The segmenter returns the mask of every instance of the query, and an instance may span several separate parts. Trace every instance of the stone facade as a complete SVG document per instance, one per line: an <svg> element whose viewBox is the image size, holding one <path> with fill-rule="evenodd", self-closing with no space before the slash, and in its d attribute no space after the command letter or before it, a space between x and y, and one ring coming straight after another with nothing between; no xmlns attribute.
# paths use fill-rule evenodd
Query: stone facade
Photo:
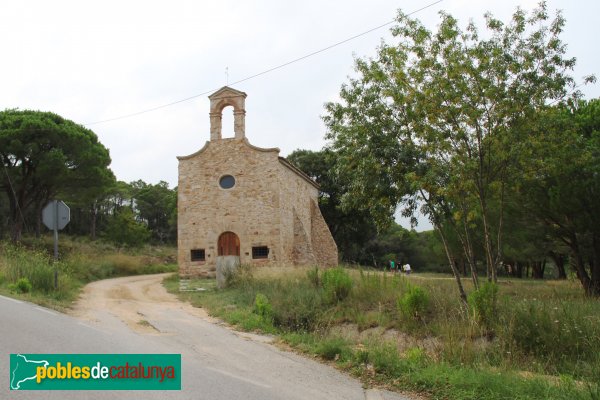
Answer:
<svg viewBox="0 0 600 400"><path fill-rule="evenodd" d="M191 155L179 157L178 212L178 259L181 276L214 276L217 256L239 256L241 264L260 265L270 264L281 265L336 265L338 260L337 247L318 207L318 186L306 175L279 156L279 148L262 149L251 145L245 137L245 103L246 94L228 87L224 87L209 97L211 101L210 119L211 123L210 135L211 139L203 148ZM234 138L221 138L221 121L222 109L227 106L234 106Z"/></svg>

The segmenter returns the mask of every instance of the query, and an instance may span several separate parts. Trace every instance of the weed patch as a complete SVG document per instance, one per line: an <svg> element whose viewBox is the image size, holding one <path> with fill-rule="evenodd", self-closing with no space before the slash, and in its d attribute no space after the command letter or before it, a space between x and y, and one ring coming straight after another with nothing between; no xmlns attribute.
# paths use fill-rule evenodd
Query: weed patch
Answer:
<svg viewBox="0 0 600 400"><path fill-rule="evenodd" d="M414 285L410 285L406 293L399 298L398 303L398 308L405 316L419 319L423 317L427 310L429 303L429 297L426 291L421 287Z"/></svg>
<svg viewBox="0 0 600 400"><path fill-rule="evenodd" d="M255 269L241 275L232 286L225 289L179 294L184 298L242 329L280 334L281 339L296 349L332 362L369 382L381 382L401 389L432 394L434 398L463 399L596 399L599 390L600 358L595 351L600 345L600 305L581 296L577 287L571 289L570 282L552 283L501 281L498 286L486 286L474 293L469 282L464 283L470 293L468 312L462 305L451 279L427 278L336 268L322 271L314 269L286 270L284 274ZM176 291L177 283L168 283Z"/></svg>
<svg viewBox="0 0 600 400"><path fill-rule="evenodd" d="M485 282L480 288L471 292L468 296L467 300L473 314L473 317L487 328L490 329L493 327L497 313L497 305L498 285L492 282Z"/></svg>
<svg viewBox="0 0 600 400"><path fill-rule="evenodd" d="M13 293L25 296L27 300L60 310L68 307L77 296L81 287L86 283L97 280L120 276L176 271L176 265L172 263L174 256L174 249L169 250L153 247L126 252L100 241L94 242L63 236L60 245L60 260L54 261L50 255L53 251L52 239L48 237L38 239L26 238L23 245L15 245L0 241L0 292ZM58 287L55 289L55 271L58 276Z"/></svg>
<svg viewBox="0 0 600 400"><path fill-rule="evenodd" d="M347 271L340 267L324 270L321 277L325 299L331 304L343 300L349 296L352 289L353 282Z"/></svg>
<svg viewBox="0 0 600 400"><path fill-rule="evenodd" d="M27 278L19 278L16 283L12 284L9 285L9 289L15 291L19 293L29 293L33 287Z"/></svg>

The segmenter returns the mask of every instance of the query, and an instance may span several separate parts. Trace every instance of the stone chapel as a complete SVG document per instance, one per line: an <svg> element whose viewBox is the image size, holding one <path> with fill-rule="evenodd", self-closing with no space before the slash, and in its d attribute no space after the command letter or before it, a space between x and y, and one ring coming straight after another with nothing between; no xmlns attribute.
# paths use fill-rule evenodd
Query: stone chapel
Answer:
<svg viewBox="0 0 600 400"><path fill-rule="evenodd" d="M210 140L199 150L191 155L179 157L178 200L178 259L180 275L184 277L195 276L214 276L218 257L227 256L237 256L241 265L338 265L337 247L318 207L318 184L279 155L279 148L261 148L251 145L245 135L245 93L226 86L210 95ZM222 138L222 110L228 106L233 106L234 122L234 138Z"/></svg>

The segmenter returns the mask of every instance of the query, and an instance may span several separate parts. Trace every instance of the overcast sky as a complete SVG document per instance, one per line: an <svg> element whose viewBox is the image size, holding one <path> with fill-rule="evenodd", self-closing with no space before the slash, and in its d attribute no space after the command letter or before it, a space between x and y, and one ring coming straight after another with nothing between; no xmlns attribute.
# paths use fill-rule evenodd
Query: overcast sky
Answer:
<svg viewBox="0 0 600 400"><path fill-rule="evenodd" d="M111 153L113 170L120 181L142 180L151 183L167 181L171 187L177 185L177 156L190 154L201 148L209 138L209 101L205 95L151 112L103 123L93 123L145 110L208 92L269 69L353 36L394 19L397 9L410 13L435 1L344 0L340 1L197 1L164 0L44 1L3 1L0 10L0 109L13 108L52 111L92 129ZM297 149L319 150L324 144L323 103L336 99L341 85L353 74L353 57L373 56L380 41L392 37L386 27L291 65L232 86L247 93L246 136L252 144L263 147L280 147L282 157ZM562 39L568 44L568 55L577 57L577 66L573 74L577 81L590 74L599 75L600 1L548 1L550 11L563 10L567 23ZM413 15L433 30L439 21L438 12L444 10L457 17L463 26L472 18L477 22L487 10L506 22L517 6L530 10L537 1L497 1L445 0ZM599 84L581 88L587 98L600 97L600 88ZM224 132L233 131L233 117L229 113L224 116Z"/></svg>

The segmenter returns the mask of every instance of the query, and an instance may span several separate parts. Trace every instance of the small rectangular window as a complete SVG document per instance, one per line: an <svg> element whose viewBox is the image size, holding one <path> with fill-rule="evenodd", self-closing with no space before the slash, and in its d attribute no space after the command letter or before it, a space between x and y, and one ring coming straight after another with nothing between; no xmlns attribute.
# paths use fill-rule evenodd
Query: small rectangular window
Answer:
<svg viewBox="0 0 600 400"><path fill-rule="evenodd" d="M264 259L268 258L269 252L269 248L266 246L258 246L256 247L252 247L252 258L255 259Z"/></svg>
<svg viewBox="0 0 600 400"><path fill-rule="evenodd" d="M205 249L192 249L191 252L191 261L205 261Z"/></svg>

